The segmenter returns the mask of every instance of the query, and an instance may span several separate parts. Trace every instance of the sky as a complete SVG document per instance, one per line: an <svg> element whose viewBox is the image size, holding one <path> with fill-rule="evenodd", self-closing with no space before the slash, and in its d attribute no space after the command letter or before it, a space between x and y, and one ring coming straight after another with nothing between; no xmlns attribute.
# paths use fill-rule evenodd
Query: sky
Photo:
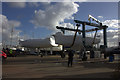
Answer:
<svg viewBox="0 0 120 80"><path fill-rule="evenodd" d="M111 46L118 44L118 26L118 2L2 2L2 14L0 14L0 18L2 18L2 22L0 22L1 25L2 23L3 33L2 37L4 42L5 43L10 44L10 40L12 28L13 28L13 32L12 38L13 36L13 41L16 41L21 38L24 39L40 38L44 38L48 37L53 34L54 34L60 30L56 30L56 26L61 26L70 28L74 28L75 26L74 18L75 19L83 21L88 21L88 16L89 14L100 20L101 22L109 27L107 31L108 35L108 41L109 41L108 45ZM67 31L66 30L66 34L70 35L75 33ZM94 32L90 33L87 33L87 36L91 36L92 33L94 36ZM102 31L99 31L99 35L101 35L101 38L102 40ZM86 29L92 28L93 27L87 26ZM103 41L101 40L101 44Z"/></svg>

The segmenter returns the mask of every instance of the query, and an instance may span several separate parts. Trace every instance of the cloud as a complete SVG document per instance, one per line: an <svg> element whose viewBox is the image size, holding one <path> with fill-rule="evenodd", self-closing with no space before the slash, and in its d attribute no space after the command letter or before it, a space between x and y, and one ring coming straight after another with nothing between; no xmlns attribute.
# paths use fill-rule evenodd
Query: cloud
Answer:
<svg viewBox="0 0 120 80"><path fill-rule="evenodd" d="M74 29L75 26L73 24L69 23L63 23L58 26L70 28ZM74 35L75 33L76 32L66 30L65 33L65 35Z"/></svg>
<svg viewBox="0 0 120 80"><path fill-rule="evenodd" d="M98 16L99 19L100 17L100 19L104 17L102 16Z"/></svg>
<svg viewBox="0 0 120 80"><path fill-rule="evenodd" d="M18 8L23 8L27 5L26 4L25 2L10 2L7 4L11 7Z"/></svg>
<svg viewBox="0 0 120 80"><path fill-rule="evenodd" d="M26 2L52 2L49 0L26 0Z"/></svg>
<svg viewBox="0 0 120 80"><path fill-rule="evenodd" d="M35 12L34 19L30 21L37 27L46 27L46 28L51 30L56 31L56 26L58 26L62 24L64 24L64 20L67 19L67 20L72 19L73 19L73 15L72 17L73 14L77 13L79 5L75 3L71 2L64 3L62 1L61 3L57 3L47 6L49 7L44 10L38 9L40 10L35 10ZM71 24L69 23L68 23L69 25Z"/></svg>
<svg viewBox="0 0 120 80"><path fill-rule="evenodd" d="M2 0L2 2L26 2L26 0Z"/></svg>
<svg viewBox="0 0 120 80"><path fill-rule="evenodd" d="M12 20L8 22L10 27L11 26L19 27L21 23L18 21L16 21Z"/></svg>
<svg viewBox="0 0 120 80"><path fill-rule="evenodd" d="M61 26L74 29L74 25L70 23L63 23L58 26Z"/></svg>
<svg viewBox="0 0 120 80"><path fill-rule="evenodd" d="M38 2L27 2L24 0L22 1L24 2L10 2L6 3L11 7L16 8L26 8L24 7L28 6L35 7L33 6L38 7L39 6ZM48 3L47 1L46 3Z"/></svg>
<svg viewBox="0 0 120 80"><path fill-rule="evenodd" d="M106 21L102 22L103 24L108 26L109 28L118 29L119 27L119 25L118 25L120 22L119 20L114 19L112 20L104 20Z"/></svg>
<svg viewBox="0 0 120 80"><path fill-rule="evenodd" d="M34 6L37 7L39 6L38 2L28 2L29 6L34 7Z"/></svg>
<svg viewBox="0 0 120 80"><path fill-rule="evenodd" d="M18 21L10 20L8 20L6 16L0 14L0 25L2 25L0 28L0 30L3 30L1 31L0 32L0 34L3 34L1 35L0 36L0 40L1 38L0 42L4 41L2 42L5 44L10 44L11 37L12 37L14 44L16 44L19 36L19 34L21 31L14 28L21 26L19 25L22 24ZM11 31L12 33L14 35L11 36ZM13 26L13 29L12 28ZM13 33L12 31L13 30Z"/></svg>
<svg viewBox="0 0 120 80"><path fill-rule="evenodd" d="M23 1L30 2L119 2L119 0L2 0L5 2L25 2Z"/></svg>
<svg viewBox="0 0 120 80"><path fill-rule="evenodd" d="M4 0L4 2L79 2L88 1L86 0L18 0L20 1L16 0Z"/></svg>
<svg viewBox="0 0 120 80"><path fill-rule="evenodd" d="M71 0L74 2L87 2L89 0Z"/></svg>
<svg viewBox="0 0 120 80"><path fill-rule="evenodd" d="M49 0L52 2L85 2L89 0L87 0Z"/></svg>
<svg viewBox="0 0 120 80"><path fill-rule="evenodd" d="M86 0L86 2L119 2L119 0ZM75 0L73 0L73 1L74 1ZM81 0L79 0L79 1L80 1Z"/></svg>

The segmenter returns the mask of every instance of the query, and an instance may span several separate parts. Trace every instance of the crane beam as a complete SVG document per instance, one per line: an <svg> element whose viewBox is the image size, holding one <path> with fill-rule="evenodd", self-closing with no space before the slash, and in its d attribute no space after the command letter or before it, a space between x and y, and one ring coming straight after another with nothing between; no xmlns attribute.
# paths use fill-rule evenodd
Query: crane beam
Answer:
<svg viewBox="0 0 120 80"><path fill-rule="evenodd" d="M83 24L96 27L101 28L107 28L109 26L104 25L103 26L101 22L101 25L99 24L92 23L84 21L74 20L76 23Z"/></svg>
<svg viewBox="0 0 120 80"><path fill-rule="evenodd" d="M82 32L82 30L78 29L79 30L76 29L68 28L56 26L57 29L65 30L74 31ZM95 29L90 29L84 31L86 32L90 32L98 30L102 30L102 28L93 28Z"/></svg>

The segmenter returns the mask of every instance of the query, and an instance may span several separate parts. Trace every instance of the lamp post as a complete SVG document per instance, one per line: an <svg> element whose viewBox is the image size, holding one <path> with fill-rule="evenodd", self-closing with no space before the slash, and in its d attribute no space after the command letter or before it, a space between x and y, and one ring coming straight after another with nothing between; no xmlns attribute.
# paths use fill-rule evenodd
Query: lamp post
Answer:
<svg viewBox="0 0 120 80"><path fill-rule="evenodd" d="M12 43L13 37L12 39L13 35L13 27L12 25L11 32L11 40L10 47L14 46L13 45Z"/></svg>

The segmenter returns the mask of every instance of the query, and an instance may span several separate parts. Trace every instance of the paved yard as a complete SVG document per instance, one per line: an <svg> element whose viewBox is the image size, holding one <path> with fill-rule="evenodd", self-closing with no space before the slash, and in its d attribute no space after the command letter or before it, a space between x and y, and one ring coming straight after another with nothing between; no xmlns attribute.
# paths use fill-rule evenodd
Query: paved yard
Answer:
<svg viewBox="0 0 120 80"><path fill-rule="evenodd" d="M84 62L80 60L79 60L77 56L74 56L74 62L73 67L67 67L67 58L63 59L62 60L60 56L46 56L42 58L39 56L23 56L19 57L8 57L8 58L5 62L4 61L2 66L3 74L3 78L109 78L114 77L115 73L115 67L116 69L118 65L118 61L111 62L111 63L106 60L105 61L102 59L97 59L85 61Z"/></svg>

